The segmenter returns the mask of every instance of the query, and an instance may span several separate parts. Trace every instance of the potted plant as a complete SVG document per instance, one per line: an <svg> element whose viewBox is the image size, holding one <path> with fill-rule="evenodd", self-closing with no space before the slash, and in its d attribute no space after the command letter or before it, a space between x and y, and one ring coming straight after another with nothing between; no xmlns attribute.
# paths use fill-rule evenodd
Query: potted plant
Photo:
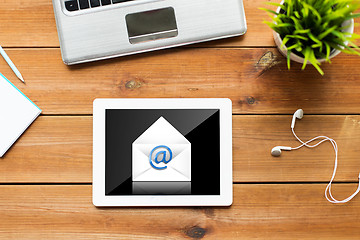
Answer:
<svg viewBox="0 0 360 240"><path fill-rule="evenodd" d="M305 69L306 64L312 64L322 76L324 73L320 67L321 62L330 62L330 59L342 52L359 55L359 47L354 44L353 40L360 37L354 31L354 18L360 16L360 14L353 13L360 7L360 0L284 0L280 3L269 2L268 4L278 7L276 11L270 9L260 8L268 12L273 21L271 22L266 22L274 31L274 36L275 42L280 52L287 57L287 65L290 70L290 59L303 64L302 69Z"/></svg>

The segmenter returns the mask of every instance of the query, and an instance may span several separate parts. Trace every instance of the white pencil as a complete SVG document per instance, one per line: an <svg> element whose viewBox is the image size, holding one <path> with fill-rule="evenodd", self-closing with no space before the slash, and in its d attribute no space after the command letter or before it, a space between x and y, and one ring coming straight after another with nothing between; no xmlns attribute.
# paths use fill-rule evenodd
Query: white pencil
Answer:
<svg viewBox="0 0 360 240"><path fill-rule="evenodd" d="M14 64L8 56L1 46L0 47L0 53L8 64L13 71L20 80L24 83L25 83L25 82L21 74Z"/></svg>

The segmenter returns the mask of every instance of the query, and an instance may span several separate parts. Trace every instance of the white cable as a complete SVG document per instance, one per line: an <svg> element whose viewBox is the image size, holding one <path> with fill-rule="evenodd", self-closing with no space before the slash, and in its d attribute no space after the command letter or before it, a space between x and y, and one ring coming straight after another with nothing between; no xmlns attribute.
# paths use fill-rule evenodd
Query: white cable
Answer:
<svg viewBox="0 0 360 240"><path fill-rule="evenodd" d="M330 141L334 149L335 153L335 160L333 173L330 181L325 190L325 196L328 201L335 204L340 203L345 203L349 201L357 195L360 191L360 172L358 177L359 181L358 187L356 191L350 196L347 198L343 200L338 200L333 197L331 191L331 184L332 184L336 174L338 163L338 147L336 141L326 136L318 136L309 140L305 142L302 141L295 133L294 128L291 128L294 136L301 144L300 146L293 148L290 149L292 150L296 150L304 146L311 148L317 147L317 146L326 141ZM317 143L313 145L309 145L309 143L319 139L323 139Z"/></svg>

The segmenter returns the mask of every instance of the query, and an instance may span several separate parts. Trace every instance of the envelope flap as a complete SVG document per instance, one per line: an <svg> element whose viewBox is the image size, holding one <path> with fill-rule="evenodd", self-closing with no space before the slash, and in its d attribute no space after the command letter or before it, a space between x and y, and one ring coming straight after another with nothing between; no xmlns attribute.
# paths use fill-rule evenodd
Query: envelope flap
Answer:
<svg viewBox="0 0 360 240"><path fill-rule="evenodd" d="M190 142L175 128L163 117L160 117L157 121L152 124L149 128L134 141L133 144L146 144L150 143L155 144L165 144L163 143L169 144L173 143L178 144L189 144Z"/></svg>

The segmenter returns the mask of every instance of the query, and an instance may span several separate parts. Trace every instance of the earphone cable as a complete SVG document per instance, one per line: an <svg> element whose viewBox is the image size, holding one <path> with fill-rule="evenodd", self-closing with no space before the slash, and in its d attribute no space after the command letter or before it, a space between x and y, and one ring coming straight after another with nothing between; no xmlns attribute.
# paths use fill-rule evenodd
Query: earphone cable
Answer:
<svg viewBox="0 0 360 240"><path fill-rule="evenodd" d="M331 186L335 177L337 169L338 163L338 147L336 141L326 136L318 136L305 142L300 139L296 134L294 130L294 128L291 128L294 136L301 144L300 146L293 148L290 149L292 150L296 150L304 146L311 148L317 147L317 146L326 141L330 141L334 149L335 153L335 160L333 173L329 183L328 184L325 190L325 197L329 202L337 204L338 203L345 203L349 201L357 195L360 191L360 173L359 176L359 182L357 190L350 196L347 198L343 200L338 200L333 197L331 191ZM309 143L319 139L323 139L317 143L313 145L309 145Z"/></svg>

